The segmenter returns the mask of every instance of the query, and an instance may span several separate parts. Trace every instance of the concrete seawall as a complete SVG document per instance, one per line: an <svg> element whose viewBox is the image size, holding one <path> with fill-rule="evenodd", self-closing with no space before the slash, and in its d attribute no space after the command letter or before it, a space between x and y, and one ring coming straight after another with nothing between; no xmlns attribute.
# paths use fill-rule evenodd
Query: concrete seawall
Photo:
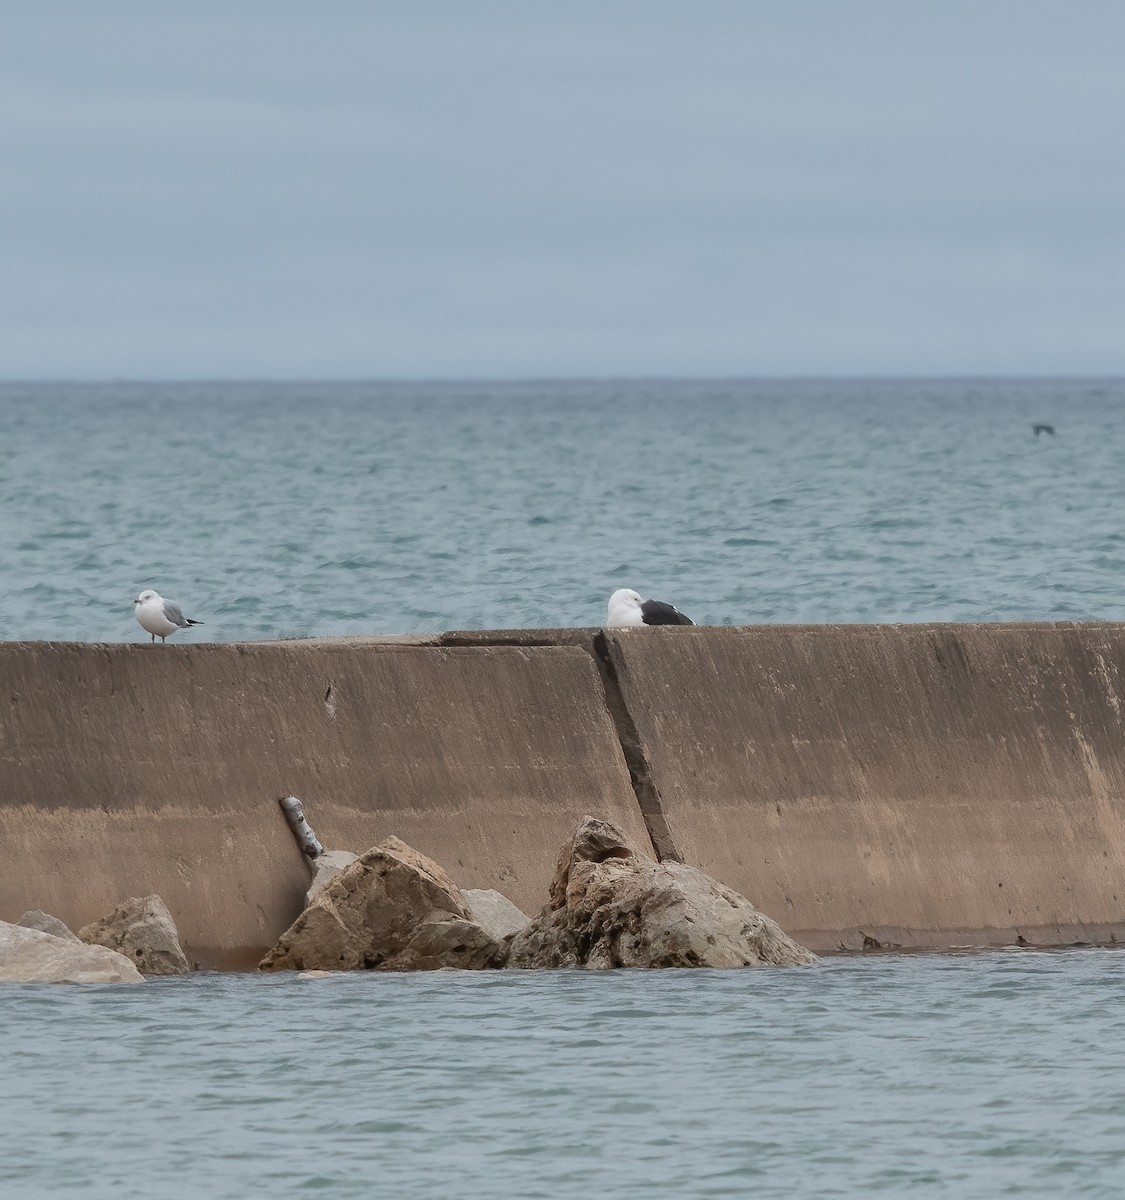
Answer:
<svg viewBox="0 0 1125 1200"><path fill-rule="evenodd" d="M393 832L441 862L463 886L496 887L531 912L543 903L557 850L574 819L588 811L621 825L638 843L700 866L743 893L813 948L1101 941L1125 938L1125 626L1047 625L766 627L734 629L498 631L391 641L352 639L241 645L0 644L0 919L40 907L80 926L128 895L159 892L173 911L192 955L205 966L241 966L253 962L298 912L308 875L276 805L281 794L300 795L325 845L361 850Z"/></svg>

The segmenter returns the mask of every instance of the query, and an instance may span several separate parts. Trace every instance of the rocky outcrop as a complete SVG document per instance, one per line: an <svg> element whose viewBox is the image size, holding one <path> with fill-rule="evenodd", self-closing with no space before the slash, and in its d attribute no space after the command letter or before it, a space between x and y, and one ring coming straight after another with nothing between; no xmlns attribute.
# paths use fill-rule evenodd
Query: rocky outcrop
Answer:
<svg viewBox="0 0 1125 1200"><path fill-rule="evenodd" d="M87 944L104 946L125 955L143 975L167 976L191 972L191 965L183 951L173 919L159 896L151 895L143 898L132 898L117 906L111 913L79 930L79 937Z"/></svg>
<svg viewBox="0 0 1125 1200"><path fill-rule="evenodd" d="M59 919L47 913L37 910L33 910L24 913L19 919L17 924L23 927L37 930L61 938L66 941L82 944L81 939L75 934Z"/></svg>
<svg viewBox="0 0 1125 1200"><path fill-rule="evenodd" d="M815 961L814 955L790 939L774 921L757 911L748 900L693 867L673 862L659 863L639 853L613 825L587 817L581 822L561 853L547 907L510 942L508 965L516 968L557 967L613 968L618 967L735 967L761 965L798 965Z"/></svg>
<svg viewBox="0 0 1125 1200"><path fill-rule="evenodd" d="M475 922L462 894L440 866L393 836L360 856L320 890L260 964L262 971L366 969L405 970L450 967L473 969L502 965L504 948Z"/></svg>
<svg viewBox="0 0 1125 1200"><path fill-rule="evenodd" d="M0 921L0 982L32 983L37 982L66 983L135 983L144 981L142 975L125 956L103 947L87 945L24 926Z"/></svg>
<svg viewBox="0 0 1125 1200"><path fill-rule="evenodd" d="M462 894L471 911L473 920L495 939L499 941L520 931L529 923L530 918L502 893L489 889L464 889Z"/></svg>
<svg viewBox="0 0 1125 1200"><path fill-rule="evenodd" d="M358 856L352 852L340 850L323 851L308 862L313 873L312 881L306 893L306 903L311 902L319 892L348 866L355 862Z"/></svg>

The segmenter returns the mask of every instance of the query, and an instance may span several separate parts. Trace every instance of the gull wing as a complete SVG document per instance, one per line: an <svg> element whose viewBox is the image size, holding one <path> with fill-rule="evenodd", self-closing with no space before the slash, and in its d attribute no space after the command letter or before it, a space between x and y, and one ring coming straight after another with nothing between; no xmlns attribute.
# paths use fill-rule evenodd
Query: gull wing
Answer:
<svg viewBox="0 0 1125 1200"><path fill-rule="evenodd" d="M167 620L178 627L183 628L188 627L189 622L184 616L178 604L165 600L163 604L163 614Z"/></svg>
<svg viewBox="0 0 1125 1200"><path fill-rule="evenodd" d="M693 621L669 604L654 600L647 600L642 602L641 609L642 617L646 625L694 625Z"/></svg>

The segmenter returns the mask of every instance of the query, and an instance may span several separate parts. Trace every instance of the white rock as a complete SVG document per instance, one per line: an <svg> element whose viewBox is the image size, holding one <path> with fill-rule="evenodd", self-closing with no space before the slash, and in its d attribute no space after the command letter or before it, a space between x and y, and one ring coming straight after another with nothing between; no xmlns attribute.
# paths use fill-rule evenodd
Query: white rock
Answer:
<svg viewBox="0 0 1125 1200"><path fill-rule="evenodd" d="M473 920L497 941L521 931L532 919L500 892L490 889L463 889L462 894L470 909Z"/></svg>
<svg viewBox="0 0 1125 1200"><path fill-rule="evenodd" d="M55 917L39 910L34 910L23 913L17 924L23 927L38 930L77 944L82 944L81 939L66 926L62 921Z"/></svg>
<svg viewBox="0 0 1125 1200"><path fill-rule="evenodd" d="M22 983L39 982L64 983L143 983L143 977L125 956L100 946L90 946L19 925L0 921L0 981Z"/></svg>

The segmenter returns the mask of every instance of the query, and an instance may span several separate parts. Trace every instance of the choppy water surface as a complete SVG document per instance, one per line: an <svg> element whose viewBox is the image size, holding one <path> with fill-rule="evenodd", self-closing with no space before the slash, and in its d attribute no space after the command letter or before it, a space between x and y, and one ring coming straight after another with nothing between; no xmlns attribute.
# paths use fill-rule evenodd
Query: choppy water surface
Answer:
<svg viewBox="0 0 1125 1200"><path fill-rule="evenodd" d="M129 602L142 586L153 586L207 623L177 640L230 640L276 636L488 627L599 624L611 589L624 584L673 602L701 623L1122 618L1125 549L1125 384L1120 381L874 382L664 382L643 383L428 384L0 385L0 639L142 640ZM1058 436L1032 436L1036 421L1052 422Z"/></svg>
<svg viewBox="0 0 1125 1200"><path fill-rule="evenodd" d="M810 968L710 972L364 974L315 980L214 975L122 987L9 986L0 994L1 1195L110 1198L291 1196L457 1198L809 1196L1118 1197L1125 1188L1125 1024L1119 951L836 958Z"/></svg>

